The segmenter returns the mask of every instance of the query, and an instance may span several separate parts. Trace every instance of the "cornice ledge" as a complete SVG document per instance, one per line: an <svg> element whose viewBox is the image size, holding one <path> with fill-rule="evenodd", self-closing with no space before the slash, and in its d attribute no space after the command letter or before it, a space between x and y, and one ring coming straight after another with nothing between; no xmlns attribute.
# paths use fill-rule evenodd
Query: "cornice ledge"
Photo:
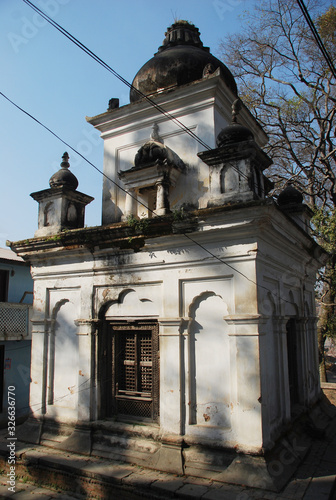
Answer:
<svg viewBox="0 0 336 500"><path fill-rule="evenodd" d="M236 314L232 315L228 315L223 317L223 318L228 324L233 325L259 324L267 321L267 318L259 314Z"/></svg>
<svg viewBox="0 0 336 500"><path fill-rule="evenodd" d="M97 329L97 328L101 322L101 320L99 319L78 319L74 321L74 322L77 327L79 327L79 331L77 333L78 336L83 335L92 335L96 333Z"/></svg>

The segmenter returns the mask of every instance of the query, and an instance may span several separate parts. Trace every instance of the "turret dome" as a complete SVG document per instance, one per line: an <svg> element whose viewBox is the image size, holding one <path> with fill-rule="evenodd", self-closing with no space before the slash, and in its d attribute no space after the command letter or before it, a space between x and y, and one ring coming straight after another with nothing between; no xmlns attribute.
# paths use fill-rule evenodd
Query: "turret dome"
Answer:
<svg viewBox="0 0 336 500"><path fill-rule="evenodd" d="M299 204L299 205L303 203L303 196L301 192L297 189L294 186L291 182L290 182L286 188L282 191L281 192L278 197L278 205L280 206L284 206L292 204Z"/></svg>
<svg viewBox="0 0 336 500"><path fill-rule="evenodd" d="M69 171L69 156L67 152L62 155L61 169L56 172L49 180L49 184L51 188L60 187L64 187L74 191L78 188L78 181L76 177L73 173Z"/></svg>
<svg viewBox="0 0 336 500"><path fill-rule="evenodd" d="M237 117L242 107L242 104L239 98L233 102L232 107L232 120L231 124L223 128L219 134L218 134L216 142L218 147L224 147L246 141L254 140L254 136L250 129L242 125L237 122Z"/></svg>

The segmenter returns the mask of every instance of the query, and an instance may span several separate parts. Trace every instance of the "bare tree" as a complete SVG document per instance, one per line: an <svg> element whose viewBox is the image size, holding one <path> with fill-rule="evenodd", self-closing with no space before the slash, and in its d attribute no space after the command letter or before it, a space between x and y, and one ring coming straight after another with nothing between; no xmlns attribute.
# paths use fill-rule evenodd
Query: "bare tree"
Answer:
<svg viewBox="0 0 336 500"><path fill-rule="evenodd" d="M319 339L320 361L324 362L324 343L327 336L335 336L336 268L336 131L336 82L295 0L260 0L254 10L246 15L245 30L238 34L227 36L220 46L223 59L235 76L242 99L268 134L269 142L266 151L274 161L267 174L275 183L274 196L290 180L304 194L306 201L314 211L313 226L316 238L330 253L330 259L320 277L323 282L323 290L320 294L321 308L319 327ZM327 50L333 60L336 55L336 8L329 2L310 0L306 4Z"/></svg>

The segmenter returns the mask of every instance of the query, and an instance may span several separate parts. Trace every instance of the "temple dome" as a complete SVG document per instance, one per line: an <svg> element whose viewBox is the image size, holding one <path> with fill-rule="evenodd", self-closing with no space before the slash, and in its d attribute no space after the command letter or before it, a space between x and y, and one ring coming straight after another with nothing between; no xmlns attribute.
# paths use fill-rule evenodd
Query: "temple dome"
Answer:
<svg viewBox="0 0 336 500"><path fill-rule="evenodd" d="M62 156L61 169L56 172L49 180L49 184L51 188L58 187L64 187L71 190L75 191L78 186L78 181L76 177L73 173L69 171L69 156L66 151Z"/></svg>
<svg viewBox="0 0 336 500"><path fill-rule="evenodd" d="M278 197L278 204L279 206L283 206L293 204L302 204L303 202L303 196L301 192L294 187L292 183L288 183L290 184L282 191L281 192Z"/></svg>
<svg viewBox="0 0 336 500"><path fill-rule="evenodd" d="M217 146L220 147L228 146L237 143L249 140L254 140L254 136L250 129L238 123L234 122L221 130L217 137Z"/></svg>
<svg viewBox="0 0 336 500"><path fill-rule="evenodd" d="M168 28L162 46L160 46L157 53L146 63L142 67L136 75L132 83L133 87L130 93L130 102L139 101L142 97L135 89L139 90L143 95L148 95L164 89L187 84L200 79L206 74L211 74L219 67L226 85L237 95L237 87L233 76L227 67L218 59L209 52L209 48L204 46L200 39L200 34L198 28L186 21L178 21Z"/></svg>
<svg viewBox="0 0 336 500"><path fill-rule="evenodd" d="M168 147L161 143L151 139L142 146L138 151L135 157L134 162L135 168L142 168L148 165L156 163L165 163L168 165L173 165L181 169L184 169L184 164L180 157L172 150Z"/></svg>

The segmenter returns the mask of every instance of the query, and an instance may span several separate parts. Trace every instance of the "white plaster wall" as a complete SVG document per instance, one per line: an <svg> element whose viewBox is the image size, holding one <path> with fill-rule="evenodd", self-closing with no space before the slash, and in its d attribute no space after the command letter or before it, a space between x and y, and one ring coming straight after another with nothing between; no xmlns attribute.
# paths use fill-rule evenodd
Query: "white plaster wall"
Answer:
<svg viewBox="0 0 336 500"><path fill-rule="evenodd" d="M65 338L59 333L59 350L66 358L59 357L56 366L57 374L70 362L74 370L59 378L64 390L68 376L77 374L77 390L83 381L80 372L95 381L97 366L95 329L84 325L100 318L101 307L107 306L106 317L112 319L156 318L159 322L160 340L160 433L182 435L194 442L206 440L225 446L236 446L243 450L256 451L269 440L277 421L288 418L288 399L284 323L277 319L296 313L297 304L312 303L312 280L306 283L307 294L303 301L299 284L308 268L303 263L311 258L300 246L300 240L291 235L292 243L282 237L283 232L267 228L270 244L255 234L265 222L264 208L251 211L231 211L202 222L200 231L192 235L222 260L216 259L182 235L176 235L147 240L146 245L141 251L95 248L94 255L88 250L58 250L33 265L35 284L35 319L33 336L32 403L43 402L47 382L45 373L49 370L49 331L56 306L60 303L58 320ZM96 419L98 395L95 383L81 392L76 411L74 400L67 406L46 405L47 413L63 420L80 416L82 420ZM71 324L76 318L82 321L78 329L79 360L75 354L74 329L64 327L64 323ZM276 299L266 308L264 299L269 301L269 293L275 291L289 303ZM271 394L279 389L280 399Z"/></svg>
<svg viewBox="0 0 336 500"><path fill-rule="evenodd" d="M153 123L158 123L160 135L163 139L166 146L170 147L184 162L186 166L186 171L180 175L177 186L170 189L171 210L179 207L183 204L190 204L197 208L197 200L206 192L208 185L208 167L197 156L197 152L203 149L194 139L169 120L155 116L151 116L151 121L145 120L141 129L120 131L119 135L114 135L104 138L104 174L123 187L122 181L116 175L120 171L129 169L134 166L134 158L137 152L144 143L150 139ZM111 222L112 212L114 213L115 220L119 220L125 209L125 193L117 188L105 177L103 195L103 223ZM204 140L204 135L208 140L209 130L213 131L211 120L212 114L210 109L205 109L201 111L191 112L183 116L183 123ZM147 201L139 196L139 200L146 206L138 204L138 216L149 216L146 209ZM116 206L111 206L111 199ZM198 124L202 123L202 127Z"/></svg>
<svg viewBox="0 0 336 500"><path fill-rule="evenodd" d="M118 171L133 167L134 157L137 151L150 137L154 123L159 124L159 134L164 139L164 143L179 155L188 167L186 176L181 176L177 188L171 188L172 208L177 208L183 204L197 204L198 199L204 195L208 186L208 167L200 161L196 155L205 148L187 134L177 123L161 114L145 101L140 101L113 111L108 114L99 115L88 120L101 132L104 140L104 172L112 181L122 185L117 175ZM216 138L221 129L231 122L231 105L236 98L218 75L195 83L191 86L182 87L171 93L164 93L156 98L158 104L194 133L211 148L216 148ZM124 210L124 201L125 195L105 177L103 184L103 200L102 219L104 225L119 220ZM255 129L257 123L244 107L241 114L241 122ZM266 136L258 127L256 138L258 143L266 141Z"/></svg>
<svg viewBox="0 0 336 500"><path fill-rule="evenodd" d="M264 318L260 348L260 353L263 419L263 437L265 446L278 436L283 424L291 418L286 328L287 321L291 318L295 319L298 339L298 354L299 380L301 404L309 406L315 402L319 393L316 332L314 294L314 287L315 271L311 267L311 255L306 253L301 241L302 234L296 230L297 240L295 241L294 233L290 230L286 235L278 225L274 224L266 238L262 232L258 247L257 274L262 285L259 289L259 312Z"/></svg>
<svg viewBox="0 0 336 500"><path fill-rule="evenodd" d="M60 307L60 309L55 318L56 322L54 352L55 357L54 374L54 380L55 380L53 397L54 405L60 408L66 408L77 409L78 389L78 351L77 328L74 322L77 317L75 304L68 302Z"/></svg>
<svg viewBox="0 0 336 500"><path fill-rule="evenodd" d="M195 312L195 316L189 336L193 336L190 340L190 357L194 357L194 379L190 381L190 391L194 393L194 415L190 415L190 423L212 427L231 428L231 417L230 404L232 400L231 393L231 377L230 360L229 339L227 331L228 328L222 317L227 314L227 306L219 296L211 296L203 299Z"/></svg>

